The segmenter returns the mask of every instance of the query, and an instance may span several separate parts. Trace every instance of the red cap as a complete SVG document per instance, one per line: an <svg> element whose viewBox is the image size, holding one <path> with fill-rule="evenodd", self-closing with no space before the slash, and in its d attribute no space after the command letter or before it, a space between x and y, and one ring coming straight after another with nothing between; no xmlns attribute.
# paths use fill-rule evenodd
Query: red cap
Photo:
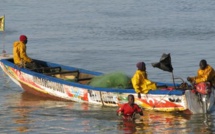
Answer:
<svg viewBox="0 0 215 134"><path fill-rule="evenodd" d="M23 35L20 35L20 41L22 41L22 42L27 40L27 36Z"/></svg>

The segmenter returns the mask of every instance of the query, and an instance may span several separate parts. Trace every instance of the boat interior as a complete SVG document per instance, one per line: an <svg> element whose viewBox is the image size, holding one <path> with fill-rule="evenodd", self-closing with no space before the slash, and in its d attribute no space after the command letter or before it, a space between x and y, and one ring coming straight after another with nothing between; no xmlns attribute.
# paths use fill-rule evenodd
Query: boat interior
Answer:
<svg viewBox="0 0 215 134"><path fill-rule="evenodd" d="M76 69L78 70L70 70L64 69L60 66L55 66L49 65L45 62L41 61L37 61L36 59L36 63L39 67L38 68L30 69L28 70L33 71L39 73L46 74L44 75L55 77L61 79L67 80L68 81L77 82L83 84L88 84L90 80L94 77L96 76L91 74L80 72L80 70ZM12 62L12 64L13 62L14 64L13 59L8 59L8 61Z"/></svg>
<svg viewBox="0 0 215 134"><path fill-rule="evenodd" d="M28 70L33 71L39 73L46 74L44 75L50 76L61 79L69 81L76 82L82 84L89 84L92 78L93 78L98 75L88 74L90 73L85 73L77 69L73 68L69 69L71 68L66 69L61 66L57 64L48 63L48 62L38 60L34 60L39 66L38 68L30 69ZM162 84L156 83L159 84L158 87L159 88L161 89L166 88L170 88L185 89L189 89L192 87L182 80L182 83L181 84L176 86L172 85L172 86L161 83ZM9 59L7 60L13 63L13 59ZM176 77L175 79L177 79Z"/></svg>

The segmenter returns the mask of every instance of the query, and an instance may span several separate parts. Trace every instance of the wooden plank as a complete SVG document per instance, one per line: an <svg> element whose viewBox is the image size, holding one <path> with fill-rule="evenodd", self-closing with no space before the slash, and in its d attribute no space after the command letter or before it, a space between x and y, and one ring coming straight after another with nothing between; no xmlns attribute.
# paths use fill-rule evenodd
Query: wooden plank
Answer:
<svg viewBox="0 0 215 134"><path fill-rule="evenodd" d="M87 80L91 80L93 78L80 78L76 81L82 81Z"/></svg>
<svg viewBox="0 0 215 134"><path fill-rule="evenodd" d="M73 73L78 73L79 75L79 71L77 70L73 71L63 71L57 72L45 73L43 74L50 75L62 74Z"/></svg>

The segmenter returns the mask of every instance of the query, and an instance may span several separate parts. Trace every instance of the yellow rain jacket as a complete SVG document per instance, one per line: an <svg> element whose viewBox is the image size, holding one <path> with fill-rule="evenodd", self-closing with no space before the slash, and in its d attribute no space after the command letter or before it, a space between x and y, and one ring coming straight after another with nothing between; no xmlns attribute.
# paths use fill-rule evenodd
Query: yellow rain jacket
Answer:
<svg viewBox="0 0 215 134"><path fill-rule="evenodd" d="M17 42L14 42L13 47L13 53L14 63L18 65L22 65L23 63L30 62L33 60L27 56L26 51L26 46L23 42L19 41L15 41Z"/></svg>
<svg viewBox="0 0 215 134"><path fill-rule="evenodd" d="M203 70L199 69L197 72L197 76L193 77L191 77L192 82L198 83L203 82L208 82L206 81L213 83L211 84L215 85L215 72L213 68L209 65Z"/></svg>
<svg viewBox="0 0 215 134"><path fill-rule="evenodd" d="M136 93L142 93L147 94L150 89L153 90L157 89L157 87L155 83L150 81L150 80L147 79L147 73L145 71L137 70L132 78L132 84L134 89Z"/></svg>

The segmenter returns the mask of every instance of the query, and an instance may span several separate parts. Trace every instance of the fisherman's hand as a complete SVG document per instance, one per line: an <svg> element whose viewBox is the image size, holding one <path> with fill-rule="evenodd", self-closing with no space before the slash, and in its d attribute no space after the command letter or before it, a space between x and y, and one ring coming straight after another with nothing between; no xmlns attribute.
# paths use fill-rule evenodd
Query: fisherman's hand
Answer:
<svg viewBox="0 0 215 134"><path fill-rule="evenodd" d="M142 117L144 115L143 112L143 111L139 112L139 113Z"/></svg>
<svg viewBox="0 0 215 134"><path fill-rule="evenodd" d="M118 116L124 115L121 113L123 112L118 112L118 114L117 112Z"/></svg>
<svg viewBox="0 0 215 134"><path fill-rule="evenodd" d="M187 77L187 80L193 85L197 84L196 83L195 80L190 77Z"/></svg>
<svg viewBox="0 0 215 134"><path fill-rule="evenodd" d="M138 93L138 97L140 100L141 96L141 93Z"/></svg>

